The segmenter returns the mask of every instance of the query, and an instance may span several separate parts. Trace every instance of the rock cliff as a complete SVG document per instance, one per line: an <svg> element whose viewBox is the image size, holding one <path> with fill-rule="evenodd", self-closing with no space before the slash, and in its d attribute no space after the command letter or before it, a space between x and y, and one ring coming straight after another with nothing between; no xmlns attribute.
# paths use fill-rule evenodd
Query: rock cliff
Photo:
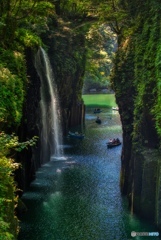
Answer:
<svg viewBox="0 0 161 240"><path fill-rule="evenodd" d="M160 163L161 159L160 148L160 142L161 138L160 131L160 116L159 111L160 107L160 62L159 58L160 54L160 15L156 6L156 1L153 2L146 5L142 9L142 18L139 14L139 9L135 16L134 27L133 33L123 37L120 42L116 57L112 80L113 87L115 91L123 128L123 146L121 160L121 167L120 182L122 194L128 195L130 207L132 211L139 214L143 217L150 219L154 223L161 229L160 218L161 209L160 206L160 193L161 189L160 180ZM149 16L149 10L151 14Z"/></svg>
<svg viewBox="0 0 161 240"><path fill-rule="evenodd" d="M52 29L45 33L42 37L53 71L57 85L62 115L62 127L64 135L66 135L69 129L73 127L84 123L85 107L81 96L82 94L83 77L85 69L85 40L83 34L73 32L72 27L68 24L67 25L62 21L61 20L57 26L51 26ZM18 132L19 132L20 141L25 141L36 135L40 137L41 132L40 105L41 96L40 95L40 88L41 86L40 79L34 65L35 50L27 49L26 52L27 74L29 79L24 108L22 122ZM34 178L36 171L41 164L50 160L50 151L43 163L40 156L40 140L38 140L37 146L19 154L18 155L17 159L21 159L22 167L17 174L16 180L17 180L21 189L26 189Z"/></svg>

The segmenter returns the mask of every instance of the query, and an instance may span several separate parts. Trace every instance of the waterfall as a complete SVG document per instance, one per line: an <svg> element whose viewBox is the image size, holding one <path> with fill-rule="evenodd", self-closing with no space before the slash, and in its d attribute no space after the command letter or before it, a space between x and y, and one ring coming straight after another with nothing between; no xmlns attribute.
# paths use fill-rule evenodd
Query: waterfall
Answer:
<svg viewBox="0 0 161 240"><path fill-rule="evenodd" d="M61 118L61 113L59 104L59 100L57 91L57 87L55 81L54 76L50 62L48 56L43 48L40 48L37 53L35 57L35 67L40 78L41 82L41 89L40 87L41 95L41 99L40 103L41 109L41 125L42 123L41 130L41 163L46 162L50 157L50 160L53 156L55 158L59 158L63 155L62 142Z"/></svg>

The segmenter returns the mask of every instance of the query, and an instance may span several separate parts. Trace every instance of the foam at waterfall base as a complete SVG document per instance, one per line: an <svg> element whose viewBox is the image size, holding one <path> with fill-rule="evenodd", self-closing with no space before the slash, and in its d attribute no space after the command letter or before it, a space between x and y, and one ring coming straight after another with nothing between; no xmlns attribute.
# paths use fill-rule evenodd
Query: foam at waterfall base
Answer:
<svg viewBox="0 0 161 240"><path fill-rule="evenodd" d="M69 157L63 156L57 156L53 155L52 157L51 155L51 161L66 161L70 158Z"/></svg>
<svg viewBox="0 0 161 240"><path fill-rule="evenodd" d="M64 149L73 148L73 145L66 144L64 145L60 145L59 148Z"/></svg>

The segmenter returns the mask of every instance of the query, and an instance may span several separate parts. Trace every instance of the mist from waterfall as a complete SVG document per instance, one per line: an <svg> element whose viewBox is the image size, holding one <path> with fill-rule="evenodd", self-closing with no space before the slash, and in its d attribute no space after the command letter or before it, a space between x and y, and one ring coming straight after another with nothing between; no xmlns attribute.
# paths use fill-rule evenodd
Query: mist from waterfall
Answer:
<svg viewBox="0 0 161 240"><path fill-rule="evenodd" d="M35 57L35 66L38 74L41 80L41 99L40 103L41 107L41 123L42 127L41 132L41 163L46 162L46 160L52 157L60 158L63 154L62 141L61 118L61 113L59 104L59 100L57 91L57 87L55 81L54 76L50 62L47 54L43 48L39 48L39 49Z"/></svg>

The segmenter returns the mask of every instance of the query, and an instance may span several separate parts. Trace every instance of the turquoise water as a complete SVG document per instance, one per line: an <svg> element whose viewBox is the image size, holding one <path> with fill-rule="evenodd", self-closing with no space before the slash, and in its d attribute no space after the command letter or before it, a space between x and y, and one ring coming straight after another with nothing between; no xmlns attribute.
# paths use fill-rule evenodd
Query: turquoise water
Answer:
<svg viewBox="0 0 161 240"><path fill-rule="evenodd" d="M102 120L102 124L98 126L95 122L96 116L91 109L88 109L86 116L86 122L84 130L85 136L84 140L66 138L64 141L64 156L61 160L53 158L51 161L38 170L36 180L32 183L28 192L23 195L23 199L28 209L27 213L21 217L19 240L114 240L145 239L159 239L159 237L131 237L131 231L142 232L152 232L157 231L151 224L141 220L136 216L130 214L126 198L121 196L119 185L121 146L111 149L107 149L106 144L109 138L118 137L122 140L122 131L118 112L115 112L110 109L105 109L99 115Z"/></svg>

